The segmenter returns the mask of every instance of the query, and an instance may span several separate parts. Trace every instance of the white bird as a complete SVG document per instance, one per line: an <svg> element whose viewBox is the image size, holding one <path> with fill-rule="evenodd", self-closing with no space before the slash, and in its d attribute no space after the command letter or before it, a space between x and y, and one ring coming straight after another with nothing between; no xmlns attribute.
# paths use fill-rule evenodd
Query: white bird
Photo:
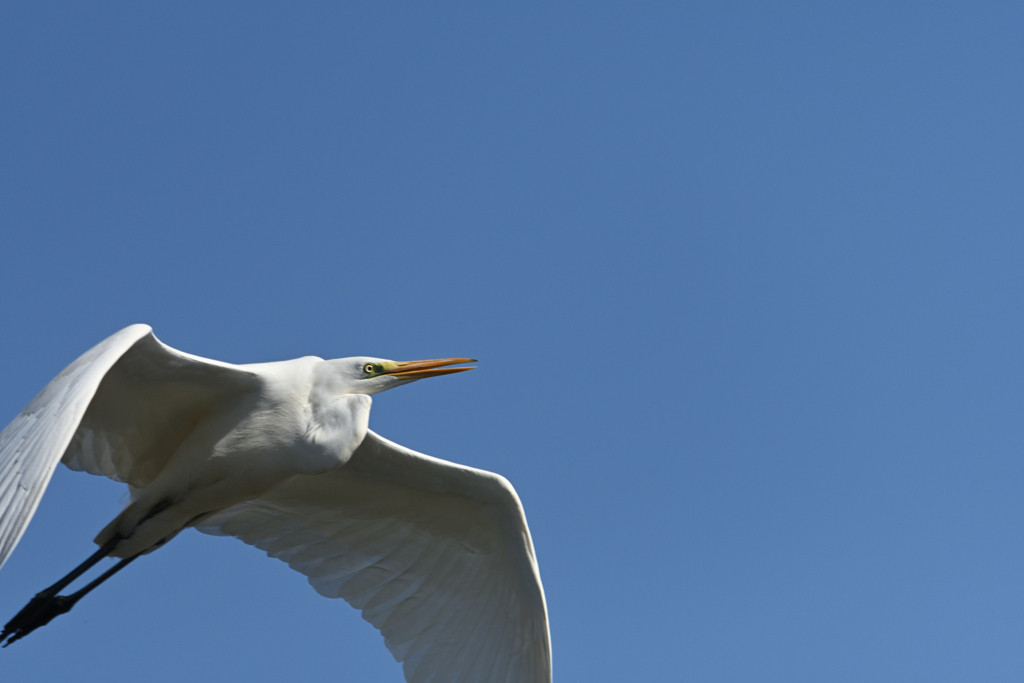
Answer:
<svg viewBox="0 0 1024 683"><path fill-rule="evenodd" d="M129 484L130 504L95 538L100 550L60 581L38 594L2 631L6 646L71 608L77 600L139 556L152 551L189 526L211 534L234 536L301 571L320 595L345 599L379 630L409 682L538 683L551 681L551 660L546 606L533 546L519 497L502 476L425 456L388 441L368 429L371 395L421 378L473 369L446 367L472 359L399 362L364 357L324 360L314 356L267 364L233 365L182 353L159 342L147 325L132 325L87 351L53 380L0 435L0 567L24 532L58 463ZM107 555L124 559L86 587L67 597L58 593Z"/></svg>

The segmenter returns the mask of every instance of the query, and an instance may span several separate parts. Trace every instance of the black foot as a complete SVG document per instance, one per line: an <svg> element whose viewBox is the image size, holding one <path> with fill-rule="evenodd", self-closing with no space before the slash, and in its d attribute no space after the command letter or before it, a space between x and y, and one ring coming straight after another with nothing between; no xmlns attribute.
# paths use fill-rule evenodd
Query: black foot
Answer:
<svg viewBox="0 0 1024 683"><path fill-rule="evenodd" d="M3 648L22 638L34 630L49 623L54 618L71 610L78 598L72 596L51 595L45 591L38 594L11 620L6 624L3 631L0 635L0 642Z"/></svg>

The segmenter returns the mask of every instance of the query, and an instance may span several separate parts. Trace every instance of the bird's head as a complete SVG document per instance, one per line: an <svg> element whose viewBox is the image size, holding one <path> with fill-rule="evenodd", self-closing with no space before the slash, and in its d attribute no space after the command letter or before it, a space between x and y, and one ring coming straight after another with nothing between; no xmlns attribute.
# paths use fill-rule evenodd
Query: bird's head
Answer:
<svg viewBox="0 0 1024 683"><path fill-rule="evenodd" d="M455 358L400 362L370 357L351 357L326 361L321 366L317 382L323 382L332 394L375 394L423 378L451 374L473 369L475 367L447 367L453 365L477 361L466 358Z"/></svg>

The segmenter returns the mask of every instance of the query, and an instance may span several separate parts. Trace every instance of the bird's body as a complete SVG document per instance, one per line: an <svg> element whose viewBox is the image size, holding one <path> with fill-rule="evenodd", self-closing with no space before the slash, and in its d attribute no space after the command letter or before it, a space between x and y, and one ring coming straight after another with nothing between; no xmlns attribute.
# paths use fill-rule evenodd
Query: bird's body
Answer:
<svg viewBox="0 0 1024 683"><path fill-rule="evenodd" d="M130 557L151 548L206 515L258 497L298 474L316 475L346 464L366 435L372 398L362 394L332 394L327 387L331 371L330 363L314 356L289 361L237 366L237 371L250 379L199 417L173 451L163 444L154 455L167 460L151 480L139 478L129 506L95 540L101 546L116 533L125 539L111 554L117 557ZM79 447L78 452L70 451L65 457L66 461L89 456ZM106 399L120 406L130 401L130 397L116 396ZM172 443L180 439L184 430L175 430L167 440Z"/></svg>
<svg viewBox="0 0 1024 683"><path fill-rule="evenodd" d="M372 394L412 380L467 368L438 368L468 359L399 363L373 358L325 360L311 356L277 363L231 365L184 354L161 344L146 326L134 325L108 338L59 375L0 436L0 565L7 558L28 522L57 462L128 483L132 501L96 538L97 544L124 563L165 543L187 527L238 538L290 563L323 595L345 598L379 629L410 681L550 681L546 610L532 545L518 496L503 477L413 453L367 430ZM54 617L29 617L6 628L17 639Z"/></svg>

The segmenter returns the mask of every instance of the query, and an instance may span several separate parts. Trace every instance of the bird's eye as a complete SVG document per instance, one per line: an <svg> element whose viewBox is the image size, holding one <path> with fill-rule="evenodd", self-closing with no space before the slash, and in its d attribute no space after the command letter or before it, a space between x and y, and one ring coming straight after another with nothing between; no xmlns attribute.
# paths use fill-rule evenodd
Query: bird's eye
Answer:
<svg viewBox="0 0 1024 683"><path fill-rule="evenodd" d="M375 366L372 364L366 364L363 369L366 374L374 374L375 370Z"/></svg>

